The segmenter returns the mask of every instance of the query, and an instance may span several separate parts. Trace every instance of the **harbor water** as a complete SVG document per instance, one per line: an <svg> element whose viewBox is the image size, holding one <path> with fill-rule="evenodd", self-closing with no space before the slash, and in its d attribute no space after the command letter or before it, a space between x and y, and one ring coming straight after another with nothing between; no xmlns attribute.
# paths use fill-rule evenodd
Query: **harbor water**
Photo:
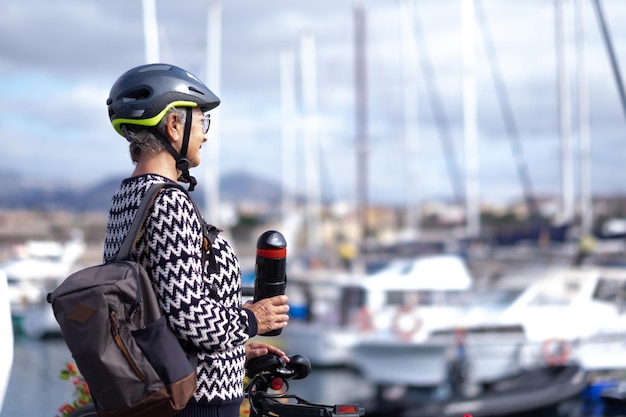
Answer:
<svg viewBox="0 0 626 417"><path fill-rule="evenodd" d="M28 337L16 335L14 349L14 357L11 375L0 417L54 417L61 414L57 409L72 399L74 388L69 381L64 381L59 378L61 370L65 368L66 363L73 361L64 341L60 338L36 340Z"/></svg>
<svg viewBox="0 0 626 417"><path fill-rule="evenodd" d="M58 408L71 400L74 390L71 382L59 379L60 371L65 368L67 362L72 362L71 356L62 338L53 338L38 340L18 335L15 339L14 361L10 380L0 417L53 417L61 415ZM356 372L342 368L314 368L311 374L305 379L290 381L290 392L312 402L330 404L344 403L370 397L373 393L373 387L369 384ZM581 407L577 407L566 414L558 414L542 417L585 417L600 416L596 413L584 412Z"/></svg>
<svg viewBox="0 0 626 417"><path fill-rule="evenodd" d="M73 362L69 351L61 338L51 338L39 340L17 335L15 340L14 359L10 380L0 417L54 417L62 414L58 410L62 405L72 400L74 389L70 381L61 380L59 376L67 362ZM315 369L306 379L291 382L290 393L296 394L310 401L336 403L368 395L368 387L357 374L345 369L337 369L319 370Z"/></svg>

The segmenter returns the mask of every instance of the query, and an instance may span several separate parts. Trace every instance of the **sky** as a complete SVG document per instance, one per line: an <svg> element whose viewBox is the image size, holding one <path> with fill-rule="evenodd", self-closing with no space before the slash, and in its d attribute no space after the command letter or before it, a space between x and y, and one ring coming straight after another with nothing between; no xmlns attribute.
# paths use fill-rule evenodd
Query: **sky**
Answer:
<svg viewBox="0 0 626 417"><path fill-rule="evenodd" d="M326 197L354 201L357 193L357 123L367 131L368 193L372 201L405 202L409 196L455 198L454 177L463 181L468 152L464 148L464 54L468 49L462 38L461 0L416 0L413 13L397 0L346 1L238 0L156 0L159 60L180 66L202 79L221 99L203 154L204 167L191 172L201 182L209 176L246 172L278 182L287 177L289 186L299 190L318 184ZM125 140L116 134L109 122L105 103L111 86L124 71L147 61L141 0L2 0L0 8L0 172L44 182L51 181L88 185L113 178L123 178L133 172ZM475 34L475 95L479 197L484 201L520 200L525 192L516 169L520 154L536 195L561 193L561 109L568 109L574 164L571 180L579 193L578 73L575 16L576 0L562 2L567 103L560 107L554 0L475 0L476 10L483 10ZM584 47L591 150L591 181L593 194L626 194L626 183L621 176L626 159L623 143L626 119L592 1L583 1ZM281 91L281 56L292 52L296 113L306 109L304 93L313 86L315 129L296 129L296 146L285 165L282 153L284 143ZM354 8L365 10L366 37L367 120L356 119ZM626 27L618 25L626 18L626 2L619 0L602 1L618 64L626 60ZM508 134L497 92L506 92L517 135ZM220 59L208 60L209 33L219 33ZM309 168L305 143L319 142L319 163ZM209 26L209 8L221 9L221 31ZM210 85L209 67L219 67L219 85ZM313 50L313 61L302 65L301 52ZM503 88L495 89L494 67L499 73ZM410 146L406 144L407 126L412 126ZM301 69L308 69L313 78L305 78ZM312 181L306 168L318 174ZM412 36L402 37L404 27ZM303 47L312 40L313 49Z"/></svg>

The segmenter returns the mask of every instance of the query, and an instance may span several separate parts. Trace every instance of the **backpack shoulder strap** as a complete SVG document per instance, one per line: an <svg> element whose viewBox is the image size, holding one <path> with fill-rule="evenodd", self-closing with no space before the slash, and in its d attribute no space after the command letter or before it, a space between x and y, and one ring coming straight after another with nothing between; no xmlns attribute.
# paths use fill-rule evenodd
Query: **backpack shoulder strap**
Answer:
<svg viewBox="0 0 626 417"><path fill-rule="evenodd" d="M125 238L119 250L112 260L117 261L130 259L131 254L136 244L142 227L148 214L150 208L154 202L158 193L164 188L177 188L188 195L196 213L202 229L203 239L203 257L209 255L209 272L214 273L218 271L217 264L212 248L213 242L220 230L212 225L208 225L204 220L200 210L193 198L189 195L187 189L177 183L156 183L150 187L144 196L138 208L128 233Z"/></svg>
<svg viewBox="0 0 626 417"><path fill-rule="evenodd" d="M139 232L148 214L150 208L154 202L159 191L164 188L169 187L175 187L186 191L183 187L175 183L156 183L150 187L142 199L134 218L128 233L125 238L120 248L112 260L118 261L130 259L131 253L135 246L139 236Z"/></svg>

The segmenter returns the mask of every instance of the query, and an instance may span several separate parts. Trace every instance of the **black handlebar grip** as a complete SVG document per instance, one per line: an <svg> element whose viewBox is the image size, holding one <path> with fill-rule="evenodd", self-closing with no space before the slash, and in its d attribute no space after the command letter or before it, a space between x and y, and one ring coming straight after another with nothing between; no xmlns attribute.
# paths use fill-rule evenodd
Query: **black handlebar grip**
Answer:
<svg viewBox="0 0 626 417"><path fill-rule="evenodd" d="M311 362L306 356L297 354L289 356L290 360L286 365L286 368L290 369L294 372L291 378L294 379L303 379L307 377L311 372Z"/></svg>

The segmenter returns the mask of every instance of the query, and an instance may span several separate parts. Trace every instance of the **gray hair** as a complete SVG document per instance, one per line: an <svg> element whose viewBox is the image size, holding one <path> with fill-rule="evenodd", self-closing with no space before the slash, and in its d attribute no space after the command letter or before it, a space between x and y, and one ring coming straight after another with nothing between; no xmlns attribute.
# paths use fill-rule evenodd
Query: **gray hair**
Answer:
<svg viewBox="0 0 626 417"><path fill-rule="evenodd" d="M138 162L142 152L156 154L165 150L165 145L157 137L152 130L138 125L124 125L123 132L126 138L130 142L129 149L131 158L134 163ZM186 118L186 109L174 108L170 109L155 127L161 134L165 135L165 127L168 116L172 113L176 113L184 125Z"/></svg>

